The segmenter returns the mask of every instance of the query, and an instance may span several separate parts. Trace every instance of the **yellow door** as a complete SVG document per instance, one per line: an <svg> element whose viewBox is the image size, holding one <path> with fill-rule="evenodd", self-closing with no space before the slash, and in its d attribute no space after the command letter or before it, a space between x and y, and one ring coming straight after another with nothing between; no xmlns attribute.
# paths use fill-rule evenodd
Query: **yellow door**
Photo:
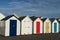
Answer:
<svg viewBox="0 0 60 40"><path fill-rule="evenodd" d="M46 33L49 33L49 22L46 22Z"/></svg>

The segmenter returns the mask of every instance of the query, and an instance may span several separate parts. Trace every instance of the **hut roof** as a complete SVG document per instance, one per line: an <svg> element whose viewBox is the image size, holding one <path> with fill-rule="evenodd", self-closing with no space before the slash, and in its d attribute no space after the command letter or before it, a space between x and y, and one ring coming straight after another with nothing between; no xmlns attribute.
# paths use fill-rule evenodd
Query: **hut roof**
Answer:
<svg viewBox="0 0 60 40"><path fill-rule="evenodd" d="M60 18L57 18L57 19L60 24Z"/></svg>
<svg viewBox="0 0 60 40"><path fill-rule="evenodd" d="M56 18L49 18L52 23L55 19Z"/></svg>
<svg viewBox="0 0 60 40"><path fill-rule="evenodd" d="M48 18L44 18L40 20L44 21L43 22Z"/></svg>
<svg viewBox="0 0 60 40"><path fill-rule="evenodd" d="M2 20L6 20L12 17L13 16L17 18L18 19L14 14L12 15L10 15L2 19Z"/></svg>
<svg viewBox="0 0 60 40"><path fill-rule="evenodd" d="M29 18L33 19L31 20L33 21L37 19L37 17L33 16Z"/></svg>
<svg viewBox="0 0 60 40"><path fill-rule="evenodd" d="M24 19L26 16L22 16L18 18L20 21Z"/></svg>
<svg viewBox="0 0 60 40"><path fill-rule="evenodd" d="M50 18L51 22L54 22L52 21L57 20L59 23L58 19L54 18Z"/></svg>

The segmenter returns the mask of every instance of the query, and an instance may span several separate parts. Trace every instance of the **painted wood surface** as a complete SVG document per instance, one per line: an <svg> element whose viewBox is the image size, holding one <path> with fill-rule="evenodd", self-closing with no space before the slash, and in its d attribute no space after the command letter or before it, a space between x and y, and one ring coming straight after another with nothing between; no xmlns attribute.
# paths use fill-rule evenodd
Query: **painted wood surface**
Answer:
<svg viewBox="0 0 60 40"><path fill-rule="evenodd" d="M44 22L44 33L51 33L51 22L48 17Z"/></svg>
<svg viewBox="0 0 60 40"><path fill-rule="evenodd" d="M57 23L54 23L54 32L57 32Z"/></svg>
<svg viewBox="0 0 60 40"><path fill-rule="evenodd" d="M40 22L36 22L36 33L39 34L40 34Z"/></svg>
<svg viewBox="0 0 60 40"><path fill-rule="evenodd" d="M56 20L54 20L52 24L52 33L58 33L59 31L59 22Z"/></svg>
<svg viewBox="0 0 60 40"><path fill-rule="evenodd" d="M10 36L16 36L16 34L17 22L16 20L10 20Z"/></svg>
<svg viewBox="0 0 60 40"><path fill-rule="evenodd" d="M49 33L49 22L46 22L46 33Z"/></svg>
<svg viewBox="0 0 60 40"><path fill-rule="evenodd" d="M26 16L21 22L21 35L25 35L32 34L32 20L28 17L30 16Z"/></svg>

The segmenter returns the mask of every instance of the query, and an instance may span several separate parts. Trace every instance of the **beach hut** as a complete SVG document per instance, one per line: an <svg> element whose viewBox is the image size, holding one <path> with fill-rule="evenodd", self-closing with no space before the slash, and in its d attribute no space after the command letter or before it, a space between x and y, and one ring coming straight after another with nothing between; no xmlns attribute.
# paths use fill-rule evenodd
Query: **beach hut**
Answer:
<svg viewBox="0 0 60 40"><path fill-rule="evenodd" d="M0 34L6 36L13 36L20 35L20 19L19 21L17 17L14 13L13 15L10 15L2 19L0 23L1 23L0 26Z"/></svg>
<svg viewBox="0 0 60 40"><path fill-rule="evenodd" d="M49 18L45 18L43 19L44 21L44 33L51 33L51 22Z"/></svg>
<svg viewBox="0 0 60 40"><path fill-rule="evenodd" d="M21 21L21 35L28 35L32 34L32 21L29 16L23 16L18 19Z"/></svg>
<svg viewBox="0 0 60 40"><path fill-rule="evenodd" d="M33 34L38 34L43 33L43 22L40 17L30 17L33 21Z"/></svg>
<svg viewBox="0 0 60 40"><path fill-rule="evenodd" d="M51 19L53 20L52 25L52 33L58 33L59 31L59 21L58 23L57 19Z"/></svg>

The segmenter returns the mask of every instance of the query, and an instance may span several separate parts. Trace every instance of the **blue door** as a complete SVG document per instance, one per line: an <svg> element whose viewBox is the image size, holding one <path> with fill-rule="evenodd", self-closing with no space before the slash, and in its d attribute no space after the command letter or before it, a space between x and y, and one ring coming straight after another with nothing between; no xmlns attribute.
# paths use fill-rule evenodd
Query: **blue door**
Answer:
<svg viewBox="0 0 60 40"><path fill-rule="evenodd" d="M15 20L10 20L10 36L16 36L16 31L17 21Z"/></svg>
<svg viewBox="0 0 60 40"><path fill-rule="evenodd" d="M57 32L57 23L54 23L54 32Z"/></svg>

